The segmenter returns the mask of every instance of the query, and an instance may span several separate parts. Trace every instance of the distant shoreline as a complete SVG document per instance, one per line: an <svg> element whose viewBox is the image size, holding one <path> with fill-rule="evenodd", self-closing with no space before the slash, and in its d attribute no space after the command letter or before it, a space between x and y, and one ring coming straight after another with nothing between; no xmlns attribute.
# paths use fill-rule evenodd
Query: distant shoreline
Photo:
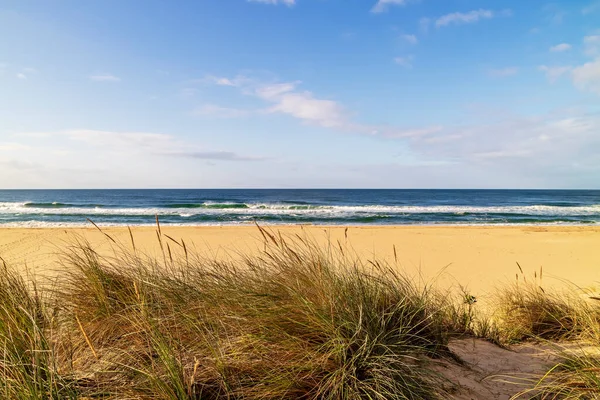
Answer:
<svg viewBox="0 0 600 400"><path fill-rule="evenodd" d="M600 222L580 223L484 223L479 224L461 223L425 223L403 224L330 224L304 223L262 223L258 222L258 225L265 227L279 228L300 227L333 228L413 228L507 228L532 227L559 228L563 227L600 228ZM70 224L51 224L29 225L9 224L0 224L0 230L9 229L98 229L89 224L80 224L76 223ZM181 224L160 222L161 226L176 228L219 228L254 227L257 225L253 222L244 223L216 224ZM138 224L110 224L99 222L98 226L111 229L116 228L151 228L156 226L156 223Z"/></svg>

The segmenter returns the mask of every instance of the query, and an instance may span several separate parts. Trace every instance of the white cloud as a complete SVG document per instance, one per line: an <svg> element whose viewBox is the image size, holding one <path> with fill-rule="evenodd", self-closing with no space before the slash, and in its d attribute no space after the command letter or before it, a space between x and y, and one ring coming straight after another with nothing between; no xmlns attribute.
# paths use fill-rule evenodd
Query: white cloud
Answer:
<svg viewBox="0 0 600 400"><path fill-rule="evenodd" d="M10 133L11 142L0 142L0 186L10 188L24 188L28 187L49 188L55 187L74 188L88 187L92 188L175 187L214 187L241 186L245 184L261 186L254 178L255 174L262 176L262 171L253 168L263 168L267 172L273 170L272 165L263 166L262 162L274 159L256 154L246 153L242 143L231 143L229 148L224 148L205 146L191 135L184 138L171 134L144 132L77 129L64 131L20 132ZM214 164L222 164L224 169L209 169Z"/></svg>
<svg viewBox="0 0 600 400"><path fill-rule="evenodd" d="M572 47L570 44L566 43L563 43L550 47L550 51L553 52L562 52L570 50Z"/></svg>
<svg viewBox="0 0 600 400"><path fill-rule="evenodd" d="M554 82L564 75L570 72L572 81L575 87L579 89L600 94L600 35L585 36L583 40L584 46L584 53L595 59L578 66L569 66L549 67L544 65L539 67L540 70L546 73L548 79L552 82Z"/></svg>
<svg viewBox="0 0 600 400"><path fill-rule="evenodd" d="M596 162L597 154L591 150L600 146L600 137L596 134L600 128L600 117L586 114L554 112L548 115L528 117L505 115L478 125L446 126L434 123L427 126L409 128L363 124L353 121L343 105L336 101L323 99L312 93L300 89L301 82L266 83L248 80L249 83L240 88L240 92L253 96L270 104L266 112L288 115L309 124L349 133L367 135L377 138L403 141L414 158L415 163L442 165L460 165L470 171L484 169L495 176L501 171L510 171L513 177L521 175L523 170L531 171L534 176L543 177L552 174L580 173L585 177L600 169L600 163ZM572 167L574 161L583 167ZM580 168L592 171L582 173Z"/></svg>
<svg viewBox="0 0 600 400"><path fill-rule="evenodd" d="M288 6L289 7L294 6L296 2L296 0L248 0L248 2L252 2L265 4L274 5L283 4Z"/></svg>
<svg viewBox="0 0 600 400"><path fill-rule="evenodd" d="M546 74L548 80L553 83L557 81L560 77L572 70L572 66L560 66L550 67L545 65L541 65L538 69Z"/></svg>
<svg viewBox="0 0 600 400"><path fill-rule="evenodd" d="M315 98L315 97L310 91L300 91L296 90L297 83L285 83L262 86L256 90L256 95L264 100L275 104L266 111L270 113L281 113L290 115L309 123L329 128L340 128L348 125L347 117L341 105L334 101Z"/></svg>
<svg viewBox="0 0 600 400"><path fill-rule="evenodd" d="M286 114L310 124L330 128L339 128L351 125L346 116L342 106L335 101L318 98L311 92L297 89L301 82L297 81L278 83L265 83L242 76L233 79L211 76L203 82L207 82L222 86L234 86L239 88L243 94L253 96L267 103L268 107L257 112L272 114L277 113ZM210 114L230 117L246 115L252 111L235 109L210 105L199 108L196 112L202 115Z"/></svg>
<svg viewBox="0 0 600 400"><path fill-rule="evenodd" d="M390 138L408 138L413 139L424 138L443 131L443 126L439 125L435 126L413 129L392 131L386 132L383 136Z"/></svg>
<svg viewBox="0 0 600 400"><path fill-rule="evenodd" d="M300 82L296 81L297 82L293 82L274 84L269 84L265 86L261 86L256 89L256 94L260 97L264 99L272 99L277 97L286 93L292 92Z"/></svg>
<svg viewBox="0 0 600 400"><path fill-rule="evenodd" d="M15 142L0 142L0 152L6 152L10 153L19 152L25 151L30 149L30 146Z"/></svg>
<svg viewBox="0 0 600 400"><path fill-rule="evenodd" d="M15 159L0 159L0 165L2 165L8 169L16 170L20 172L32 170L43 170L43 165L36 163Z"/></svg>
<svg viewBox="0 0 600 400"><path fill-rule="evenodd" d="M217 79L215 83L219 85L226 86L237 86L237 85L234 81L224 78L219 78L221 79Z"/></svg>
<svg viewBox="0 0 600 400"><path fill-rule="evenodd" d="M504 77L513 76L517 74L518 72L518 68L516 67L505 67L507 68L497 69L493 69L489 71L488 72L490 76L497 77Z"/></svg>
<svg viewBox="0 0 600 400"><path fill-rule="evenodd" d="M600 35L593 35L589 36L585 36L583 41L584 43L584 52L587 56L592 57L594 57L600 55Z"/></svg>
<svg viewBox="0 0 600 400"><path fill-rule="evenodd" d="M432 138L434 134L441 131L442 127L438 125L414 129L405 129L389 126L362 124L352 120L344 106L337 101L319 98L311 92L298 89L302 82L298 81L275 83L266 83L245 78L245 85L240 88L241 92L247 95L253 96L269 104L267 108L251 110L242 110L211 105L205 105L194 111L200 115L209 115L220 116L229 118L245 116L253 114L273 114L277 113L288 115L310 125L320 126L346 132L386 138L402 139L401 138L412 140L417 137L425 137L429 140L439 141L448 139Z"/></svg>
<svg viewBox="0 0 600 400"><path fill-rule="evenodd" d="M18 79L27 80L29 76L36 74L37 74L38 71L34 68L29 67L21 69L21 72L17 73L16 76ZM0 64L0 65L0 70L4 69L2 64Z"/></svg>
<svg viewBox="0 0 600 400"><path fill-rule="evenodd" d="M33 136L37 135L41 137L56 136L64 137L74 141L82 142L95 147L109 147L121 151L126 151L150 149L164 149L181 145L173 135L142 132L124 132L106 131L86 129L76 129L74 130L68 130L57 132L50 132L32 133L27 135Z"/></svg>
<svg viewBox="0 0 600 400"><path fill-rule="evenodd" d="M197 159L203 160L222 161L263 161L268 159L264 157L247 156L241 155L234 152L226 151L186 151L184 152L163 153L162 155L177 157L181 157Z"/></svg>
<svg viewBox="0 0 600 400"><path fill-rule="evenodd" d="M381 13L387 11L389 7L393 5L397 5L401 6L405 5L410 1L408 0L378 0L378 1L373 7L371 10L372 13Z"/></svg>
<svg viewBox="0 0 600 400"><path fill-rule="evenodd" d="M448 14L438 18L435 22L436 27L442 27L447 26L453 24L461 24L474 23L482 19L492 19L495 15L494 11L490 10L480 9L464 13L457 12Z"/></svg>
<svg viewBox="0 0 600 400"><path fill-rule="evenodd" d="M412 68L414 59L414 55L407 55L409 56L402 57L398 57L394 58L394 62L399 65L405 68Z"/></svg>
<svg viewBox="0 0 600 400"><path fill-rule="evenodd" d="M337 131L371 136L377 138L401 141L405 145L410 165L437 165L433 174L447 172L446 167L452 169L452 173L461 176L461 184L465 185L467 171L481 171L483 175L494 176L494 183L498 185L500 175L507 177L506 182L518 182L524 186L544 185L555 186L557 182L594 182L593 177L600 173L600 159L596 150L600 145L600 116L577 111L554 111L547 115L523 117L503 113L489 116L485 123L450 126L433 123L425 126L408 128L404 127L363 124L353 120L341 103L321 98L311 92L301 90L301 81L266 83L249 79L239 91L270 104L266 111L290 116L308 124L333 129ZM550 67L544 67L544 73L555 74ZM550 176L554 179L541 183L535 179L545 179ZM522 171L528 171L527 179L523 178Z"/></svg>
<svg viewBox="0 0 600 400"><path fill-rule="evenodd" d="M418 39L415 35L409 34L405 34L401 35L401 37L403 40L412 45L414 45L418 43Z"/></svg>
<svg viewBox="0 0 600 400"><path fill-rule="evenodd" d="M183 141L174 136L169 134L142 132L128 132L106 131L86 129L76 129L54 132L40 132L22 133L17 136L40 138L49 138L56 139L63 138L88 145L98 152L108 151L112 153L126 155L166 155L217 160L257 160L261 157L244 156L228 151L220 151L208 150L196 144ZM10 142L10 148L16 148L16 144Z"/></svg>
<svg viewBox="0 0 600 400"><path fill-rule="evenodd" d="M420 136L410 138L411 149L426 159L455 161L462 164L476 166L488 165L494 168L507 168L517 174L524 170L531 174L540 174L540 176L551 176L555 172L561 174L568 170L577 171L573 165L580 164L600 172L600 159L596 150L600 144L600 136L596 135L600 127L600 115L578 110L554 110L546 115L524 117L520 116L506 116L498 121L490 121L484 124L448 127Z"/></svg>
<svg viewBox="0 0 600 400"><path fill-rule="evenodd" d="M507 151L492 151L476 153L473 153L473 158L478 159L489 159L508 158L512 158L527 157L531 155L531 151L517 150L512 149Z"/></svg>
<svg viewBox="0 0 600 400"><path fill-rule="evenodd" d="M573 69L572 74L574 84L579 88L583 90L588 90L600 94L600 58L595 60Z"/></svg>
<svg viewBox="0 0 600 400"><path fill-rule="evenodd" d="M91 75L89 78L94 81L101 82L117 82L121 81L121 79L111 74L97 74L95 75Z"/></svg>
<svg viewBox="0 0 600 400"><path fill-rule="evenodd" d="M191 83L205 83L214 84L220 86L240 87L244 85L250 83L247 77L240 75L233 78L220 77L209 75L203 78L192 80Z"/></svg>
<svg viewBox="0 0 600 400"><path fill-rule="evenodd" d="M221 118L235 118L244 117L250 115L252 111L248 110L240 109L223 107L211 104L206 104L195 109L193 112L194 115L203 116L209 116Z"/></svg>

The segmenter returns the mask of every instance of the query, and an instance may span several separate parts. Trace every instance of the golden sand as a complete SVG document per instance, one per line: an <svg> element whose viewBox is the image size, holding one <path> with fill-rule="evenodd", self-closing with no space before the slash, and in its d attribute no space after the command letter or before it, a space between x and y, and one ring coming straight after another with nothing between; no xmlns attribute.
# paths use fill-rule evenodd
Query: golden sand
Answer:
<svg viewBox="0 0 600 400"><path fill-rule="evenodd" d="M278 226L269 228L285 235L308 235L324 245L340 242L344 247L351 248L362 257L385 260L412 274L418 274L426 280L435 279L441 286L462 285L475 295L491 292L495 286L515 279L519 263L530 280L543 268L544 284L566 280L586 288L600 284L600 227L554 226L550 227L530 226L515 227L433 226L370 226L342 227L296 226ZM26 267L37 274L61 273L57 261L59 253L78 236L85 238L102 251L110 251L109 241L96 228L26 228L2 228L0 232L0 256L11 264ZM201 253L218 257L235 256L240 253L255 253L262 249L262 237L255 226L197 227L163 227L163 233L177 239L181 239ZM133 232L137 248L158 255L159 249L155 227L133 227ZM111 227L104 230L117 240L130 245L129 231L122 227ZM397 264L394 255L394 246L397 254Z"/></svg>

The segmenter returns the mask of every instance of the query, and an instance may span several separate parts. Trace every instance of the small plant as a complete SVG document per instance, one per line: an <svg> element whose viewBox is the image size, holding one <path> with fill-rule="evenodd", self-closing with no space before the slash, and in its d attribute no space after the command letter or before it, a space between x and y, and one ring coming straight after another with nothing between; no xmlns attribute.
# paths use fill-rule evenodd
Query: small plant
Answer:
<svg viewBox="0 0 600 400"><path fill-rule="evenodd" d="M450 324L448 330L455 334L476 336L475 330L475 326L477 323L477 319L475 310L475 306L477 302L477 298L471 294L465 287L460 287L461 293L459 300L456 304L449 306L447 320Z"/></svg>
<svg viewBox="0 0 600 400"><path fill-rule="evenodd" d="M474 296L468 293L465 293L464 296L464 303L470 306L474 305L477 301L477 298Z"/></svg>
<svg viewBox="0 0 600 400"><path fill-rule="evenodd" d="M544 400L565 399L596 399L600 398L600 357L596 349L575 347L575 348L566 349L558 354L562 360L554 366L547 372L529 389L523 391L514 397L516 398L532 398Z"/></svg>
<svg viewBox="0 0 600 400"><path fill-rule="evenodd" d="M47 303L34 284L30 284L11 268L0 257L0 397L7 399L76 399L76 393L68 381L59 373L56 354L53 348L52 311L47 307Z"/></svg>
<svg viewBox="0 0 600 400"><path fill-rule="evenodd" d="M551 340L589 339L593 337L600 338L598 319L600 309L591 304L586 298L584 292L573 286L567 286L561 291L547 291L541 286L543 269L528 281L521 266L517 265L521 274L517 274L515 283L499 290L496 295L494 305L495 313L494 318L501 330L502 342L507 343L513 343L532 338Z"/></svg>

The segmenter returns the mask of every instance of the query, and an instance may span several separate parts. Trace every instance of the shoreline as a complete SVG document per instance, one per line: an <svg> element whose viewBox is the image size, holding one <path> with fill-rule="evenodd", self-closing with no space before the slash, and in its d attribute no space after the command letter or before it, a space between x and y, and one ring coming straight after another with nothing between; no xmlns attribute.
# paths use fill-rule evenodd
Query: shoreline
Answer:
<svg viewBox="0 0 600 400"><path fill-rule="evenodd" d="M326 224L304 223L289 223L275 224L270 222L266 224L257 224L262 227L283 227L287 228L298 227L335 228L358 228L363 227L380 228L384 228L388 227L392 228L409 227L426 228L431 227L450 228L454 227L475 228L479 227L486 228L537 227L587 227L600 229L600 222L580 223L468 223L434 223L394 224ZM92 224L66 223L67 224L56 223L52 225L34 225L28 226L9 223L5 224L0 224L0 230L6 229L97 229ZM224 227L230 228L241 227L256 227L256 223L252 222L244 223L220 224L188 224L164 223L159 221L161 227L188 228L200 228L205 227L209 228ZM139 224L95 223L101 228L113 229L114 228L149 228L156 227L156 223Z"/></svg>

